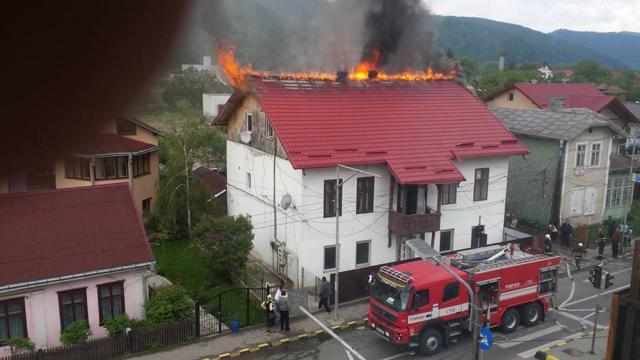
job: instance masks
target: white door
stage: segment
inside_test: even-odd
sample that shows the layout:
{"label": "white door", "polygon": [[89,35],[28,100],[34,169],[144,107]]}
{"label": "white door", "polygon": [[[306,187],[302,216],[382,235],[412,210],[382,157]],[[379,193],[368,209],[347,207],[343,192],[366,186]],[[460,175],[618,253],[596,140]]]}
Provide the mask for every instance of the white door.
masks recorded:
{"label": "white door", "polygon": [[598,190],[594,187],[589,187],[585,189],[584,210],[584,215],[592,215],[596,213],[596,190]]}
{"label": "white door", "polygon": [[575,216],[583,214],[584,208],[585,188],[577,188],[572,190],[571,196],[570,209],[570,216]]}

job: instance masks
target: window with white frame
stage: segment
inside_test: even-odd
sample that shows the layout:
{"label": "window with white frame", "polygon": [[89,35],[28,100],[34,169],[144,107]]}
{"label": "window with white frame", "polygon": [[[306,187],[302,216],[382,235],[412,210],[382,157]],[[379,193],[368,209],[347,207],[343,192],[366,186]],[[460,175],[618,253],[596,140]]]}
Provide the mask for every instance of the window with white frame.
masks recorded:
{"label": "window with white frame", "polygon": [[607,186],[607,190],[606,203],[608,208],[615,207],[620,207],[625,205],[625,201],[630,195],[633,184],[631,181],[626,181],[625,177],[618,177],[610,180]]}
{"label": "window with white frame", "polygon": [[247,172],[246,175],[246,182],[247,188],[251,188],[252,184],[251,179],[251,173]]}
{"label": "window with white frame", "polygon": [[245,130],[248,131],[252,131],[253,120],[253,116],[251,113],[247,112],[246,114],[245,121]]}
{"label": "window with white frame", "polygon": [[587,144],[585,143],[581,143],[576,145],[576,158],[575,167],[584,167],[587,151]]}
{"label": "window with white frame", "polygon": [[598,167],[600,166],[600,162],[602,146],[602,142],[596,142],[591,144],[590,163],[590,167]]}
{"label": "window with white frame", "polygon": [[274,132],[272,127],[267,117],[265,116],[265,129],[266,138],[273,138],[274,134]]}

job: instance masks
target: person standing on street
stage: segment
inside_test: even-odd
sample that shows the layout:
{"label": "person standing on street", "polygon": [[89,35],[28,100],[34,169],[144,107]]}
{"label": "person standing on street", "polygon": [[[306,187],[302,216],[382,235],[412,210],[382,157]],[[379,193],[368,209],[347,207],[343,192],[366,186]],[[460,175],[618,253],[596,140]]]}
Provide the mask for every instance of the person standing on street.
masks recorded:
{"label": "person standing on street", "polygon": [[266,299],[261,305],[261,306],[265,311],[266,316],[266,320],[267,332],[273,332],[273,327],[275,324],[275,312],[276,306],[271,295],[269,294]]}
{"label": "person standing on street", "polygon": [[280,314],[280,327],[281,331],[286,331],[286,332],[290,331],[289,320],[289,303],[287,291],[282,287],[279,299],[278,298],[277,304]]}
{"label": "person standing on street", "polygon": [[598,249],[598,254],[597,258],[598,260],[602,260],[603,259],[603,255],[606,243],[606,237],[602,228],[599,228],[598,231],[597,239]]}
{"label": "person standing on street", "polygon": [[318,295],[320,299],[319,303],[319,307],[321,310],[324,306],[324,308],[329,314],[331,312],[331,308],[329,306],[329,298],[331,295],[331,290],[329,282],[327,282],[326,277],[322,277],[322,281]]}
{"label": "person standing on street", "polygon": [[550,239],[554,244],[557,240],[558,234],[558,230],[556,226],[553,224],[549,224],[548,228],[548,232],[547,232],[550,237]]}
{"label": "person standing on street", "polygon": [[618,227],[618,226],[615,220],[613,220],[609,223],[608,228],[608,230],[610,238],[612,238],[615,232]]}
{"label": "person standing on street", "polygon": [[623,238],[623,233],[618,229],[617,228],[612,237],[612,253],[613,258],[617,258],[620,244]]}
{"label": "person standing on street", "polygon": [[569,219],[566,219],[562,225],[560,229],[561,235],[562,246],[569,246],[570,238],[573,231],[572,225],[570,223]]}

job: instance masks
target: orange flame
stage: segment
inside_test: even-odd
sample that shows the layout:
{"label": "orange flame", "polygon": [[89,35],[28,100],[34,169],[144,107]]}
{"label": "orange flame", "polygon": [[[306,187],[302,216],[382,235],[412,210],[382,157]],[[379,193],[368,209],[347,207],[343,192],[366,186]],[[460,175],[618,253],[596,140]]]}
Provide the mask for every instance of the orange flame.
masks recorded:
{"label": "orange flame", "polygon": [[[284,79],[307,80],[319,80],[336,81],[336,73],[312,71],[310,72],[282,72],[276,73],[265,71],[255,71],[251,66],[243,67],[238,63],[234,56],[235,46],[231,44],[226,44],[216,50],[216,56],[218,63],[221,67],[229,83],[236,88],[240,88],[245,85],[247,76],[252,76],[266,78],[275,76]],[[417,81],[440,80],[450,80],[455,78],[456,74],[455,69],[446,73],[434,72],[430,65],[425,71],[407,71],[399,73],[387,73],[382,71],[378,71],[377,66],[380,54],[379,50],[374,50],[370,59],[364,60],[352,69],[348,74],[349,80],[356,81]],[[374,79],[369,79],[369,71],[377,71],[377,75]]]}

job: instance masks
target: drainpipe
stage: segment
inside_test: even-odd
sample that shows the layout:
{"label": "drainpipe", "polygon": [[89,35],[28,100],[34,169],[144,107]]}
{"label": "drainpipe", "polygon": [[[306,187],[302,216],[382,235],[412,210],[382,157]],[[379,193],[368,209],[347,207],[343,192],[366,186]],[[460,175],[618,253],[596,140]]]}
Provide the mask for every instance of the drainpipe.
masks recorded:
{"label": "drainpipe", "polygon": [[95,184],[95,156],[92,156],[90,159],[90,175],[91,185],[94,186]]}
{"label": "drainpipe", "polygon": [[133,164],[132,155],[133,154],[129,153],[128,158],[128,169],[130,186],[133,194],[134,193],[135,193],[133,186]]}
{"label": "drainpipe", "polygon": [[563,196],[565,189],[565,185],[564,181],[566,174],[566,161],[568,142],[565,140],[560,140],[560,155],[558,161],[557,178],[553,199],[553,203],[551,213],[549,217],[549,223],[551,223],[555,220],[557,220],[560,226],[560,220],[563,202]]}

